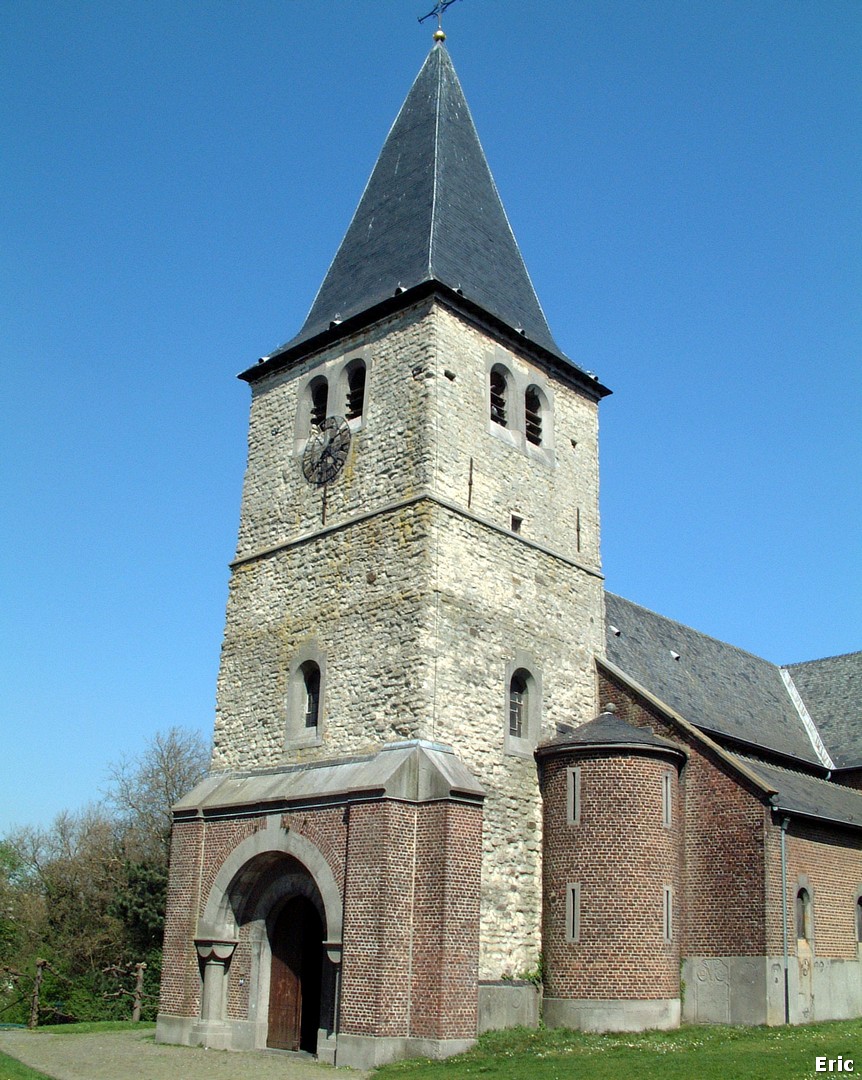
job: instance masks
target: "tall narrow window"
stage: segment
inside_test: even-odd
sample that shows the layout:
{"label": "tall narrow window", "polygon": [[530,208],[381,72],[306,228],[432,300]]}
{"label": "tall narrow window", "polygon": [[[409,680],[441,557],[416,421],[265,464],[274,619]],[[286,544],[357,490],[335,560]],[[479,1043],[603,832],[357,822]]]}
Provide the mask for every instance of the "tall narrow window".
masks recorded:
{"label": "tall narrow window", "polygon": [[528,697],[528,673],[520,669],[512,675],[509,688],[509,735],[516,738],[523,738],[527,719]]}
{"label": "tall narrow window", "polygon": [[540,396],[536,387],[530,385],[525,394],[525,432],[527,441],[535,445],[542,445],[542,409]]}
{"label": "tall narrow window", "polygon": [[326,657],[314,641],[308,641],[297,652],[292,659],[287,677],[285,749],[288,753],[295,748],[320,744],[324,736],[326,689]]}
{"label": "tall narrow window", "polygon": [[507,427],[507,385],[505,376],[499,368],[493,368],[490,374],[490,415],[491,421],[503,427]]}
{"label": "tall narrow window", "polygon": [[354,420],[359,418],[363,415],[366,379],[366,368],[362,359],[354,362],[349,366],[347,373],[347,390],[345,416],[347,420]]}
{"label": "tall narrow window", "polygon": [[326,418],[328,403],[328,384],[326,378],[321,376],[314,379],[309,385],[309,390],[311,402],[310,411],[310,423],[314,426],[320,426]]}
{"label": "tall narrow window", "polygon": [[581,768],[577,767],[567,768],[567,825],[579,825],[581,814]]}
{"label": "tall narrow window", "polygon": [[566,887],[566,940],[571,943],[580,943],[580,913],[581,888],[580,883],[568,883]]}
{"label": "tall narrow window", "polygon": [[862,895],[857,899],[856,906],[856,925],[857,941],[862,943]]}
{"label": "tall narrow window", "polygon": [[531,757],[541,735],[542,721],[541,713],[542,697],[541,671],[534,665],[535,659],[525,652],[518,649],[506,669],[505,680],[500,682],[502,713],[500,718],[505,753]]}
{"label": "tall narrow window", "polygon": [[317,664],[312,661],[308,661],[301,667],[305,697],[305,729],[314,729],[318,727],[320,715],[320,702],[321,672]]}
{"label": "tall narrow window", "polygon": [[672,807],[673,786],[672,784],[673,774],[667,772],[662,775],[662,822],[665,827],[671,827],[672,823],[673,805]]}
{"label": "tall narrow window", "polygon": [[801,888],[797,891],[796,902],[796,915],[797,937],[800,940],[810,941],[811,937],[811,902],[810,895],[807,889]]}
{"label": "tall narrow window", "polygon": [[673,939],[673,887],[665,885],[663,889],[663,940],[670,943]]}

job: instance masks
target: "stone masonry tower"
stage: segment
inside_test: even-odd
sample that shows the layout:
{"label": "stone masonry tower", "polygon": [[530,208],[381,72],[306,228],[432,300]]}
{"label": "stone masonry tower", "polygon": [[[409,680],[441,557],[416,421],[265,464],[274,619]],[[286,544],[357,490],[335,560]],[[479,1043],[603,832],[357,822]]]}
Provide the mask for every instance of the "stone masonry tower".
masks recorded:
{"label": "stone masonry tower", "polygon": [[603,593],[599,558],[597,402],[608,391],[564,356],[552,338],[493,182],[455,71],[439,35],[384,144],[351,223],[299,335],[242,374],[252,391],[248,462],[219,679],[213,772],[176,808],[159,1039],[231,1047],[302,1047],[339,1064],[367,1065],[409,1054],[455,1053],[475,1037],[481,988],[536,967],[541,946],[542,812],[534,748],[563,722],[577,724],[596,716],[594,656],[603,650]]}

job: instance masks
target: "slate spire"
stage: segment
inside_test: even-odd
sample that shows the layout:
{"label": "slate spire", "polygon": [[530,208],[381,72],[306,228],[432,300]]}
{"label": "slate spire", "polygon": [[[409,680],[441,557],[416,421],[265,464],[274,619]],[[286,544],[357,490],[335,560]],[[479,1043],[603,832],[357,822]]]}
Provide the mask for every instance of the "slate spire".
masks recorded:
{"label": "slate spire", "polygon": [[462,293],[465,298],[557,356],[563,355],[552,337],[502,205],[450,56],[439,37],[416,79],[388,135],[353,218],[298,336],[283,348],[295,346],[405,289],[433,280]]}

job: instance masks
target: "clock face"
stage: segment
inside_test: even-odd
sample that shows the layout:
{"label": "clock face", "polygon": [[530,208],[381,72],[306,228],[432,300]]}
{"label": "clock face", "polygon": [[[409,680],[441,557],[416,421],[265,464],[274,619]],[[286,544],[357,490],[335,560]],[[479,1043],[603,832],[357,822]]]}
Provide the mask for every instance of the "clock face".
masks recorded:
{"label": "clock face", "polygon": [[327,484],[335,478],[343,467],[350,447],[351,433],[347,421],[341,417],[328,417],[321,425],[313,427],[304,451],[302,461],[303,474],[309,483],[319,485]]}

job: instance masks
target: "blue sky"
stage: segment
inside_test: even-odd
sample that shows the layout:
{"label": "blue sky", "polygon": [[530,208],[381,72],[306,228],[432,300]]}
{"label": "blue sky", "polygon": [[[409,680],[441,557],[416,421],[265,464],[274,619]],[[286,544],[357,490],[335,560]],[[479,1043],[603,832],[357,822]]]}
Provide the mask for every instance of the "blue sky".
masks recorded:
{"label": "blue sky", "polygon": [[[244,2],[3,0],[0,70],[0,134],[3,150],[0,348],[6,376],[0,454],[3,500],[0,824],[44,822],[101,794],[109,763],[138,752],[153,733],[178,724],[210,732],[230,559],[235,548],[249,393],[233,375],[297,331],[349,220],[386,133],[431,44],[430,0],[248,0]],[[603,548],[608,588],[781,664],[860,648],[860,343],[862,339],[862,8],[856,0],[582,0],[461,0],[444,17],[450,49],[501,194],[553,333],[565,352],[615,390],[601,411]]]}

